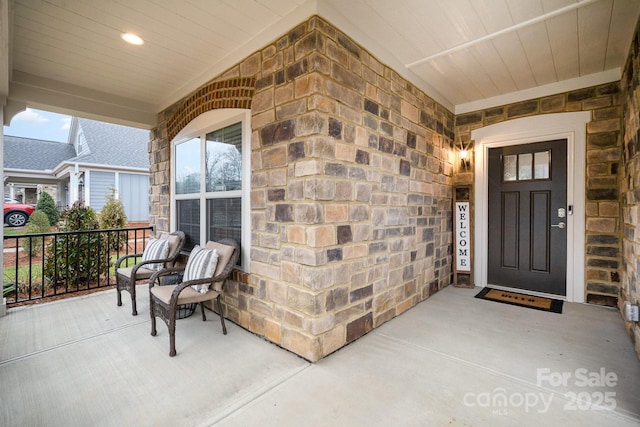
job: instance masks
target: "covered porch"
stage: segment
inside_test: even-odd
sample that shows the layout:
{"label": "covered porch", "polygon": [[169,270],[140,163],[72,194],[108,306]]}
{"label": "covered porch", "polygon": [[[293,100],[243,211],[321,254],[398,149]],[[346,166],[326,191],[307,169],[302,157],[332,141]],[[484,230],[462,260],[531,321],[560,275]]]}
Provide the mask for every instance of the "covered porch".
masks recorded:
{"label": "covered porch", "polygon": [[117,308],[115,290],[10,310],[0,324],[0,402],[0,424],[5,426],[208,425],[345,425],[491,425],[636,426],[640,421],[640,365],[617,309],[566,302],[561,315],[475,299],[478,290],[448,287],[353,343],[313,364],[229,322],[229,334],[223,337],[216,314],[210,312],[204,325],[198,313],[177,323],[177,357],[168,357],[168,329],[160,322],[157,337],[151,337],[146,287],[139,291],[137,318],[130,315],[128,304]]}

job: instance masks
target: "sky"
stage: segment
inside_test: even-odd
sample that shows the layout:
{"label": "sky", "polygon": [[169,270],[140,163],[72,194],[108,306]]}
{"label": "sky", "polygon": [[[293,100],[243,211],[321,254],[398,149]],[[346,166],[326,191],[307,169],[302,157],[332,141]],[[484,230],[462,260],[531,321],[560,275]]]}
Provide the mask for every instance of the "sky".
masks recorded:
{"label": "sky", "polygon": [[10,126],[4,126],[4,135],[23,137],[51,141],[68,142],[68,137],[71,119],[71,116],[28,108],[26,110],[15,115],[11,121]]}

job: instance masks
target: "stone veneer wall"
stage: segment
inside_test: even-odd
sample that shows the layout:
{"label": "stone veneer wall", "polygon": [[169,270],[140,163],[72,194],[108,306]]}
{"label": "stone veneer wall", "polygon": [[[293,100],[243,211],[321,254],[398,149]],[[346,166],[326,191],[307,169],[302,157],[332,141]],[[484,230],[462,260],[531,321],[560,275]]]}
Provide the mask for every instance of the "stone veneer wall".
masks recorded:
{"label": "stone veneer wall", "polygon": [[[584,111],[592,111],[592,120],[587,125],[586,231],[586,273],[585,300],[589,303],[610,306],[617,306],[620,295],[621,238],[621,210],[619,186],[619,171],[622,159],[622,113],[619,81],[597,86],[464,114],[456,116],[455,132],[457,144],[469,145],[473,148],[470,139],[472,130],[507,120],[549,113]],[[470,169],[456,173],[454,180],[456,185],[473,185],[473,164]]]}
{"label": "stone veneer wall", "polygon": [[[227,317],[246,328],[310,360],[318,360],[401,313],[450,283],[452,259],[452,204],[453,114],[380,62],[344,34],[319,17],[313,17],[213,80],[256,78],[255,93],[251,101],[253,135],[251,192],[252,232],[251,267],[249,274],[237,273],[224,298]],[[151,222],[159,230],[169,230],[169,188],[170,146],[168,124],[188,99],[201,99],[192,94],[160,114],[151,142]]]}
{"label": "stone veneer wall", "polygon": [[[621,82],[623,105],[624,128],[623,137],[623,162],[621,183],[623,223],[622,244],[623,251],[622,268],[622,291],[620,305],[622,311],[624,302],[629,302],[640,305],[640,286],[637,281],[640,276],[640,27],[636,27],[636,31],[630,48],[630,52]],[[640,325],[636,322],[626,322],[627,330],[635,345],[636,352],[640,358]]]}

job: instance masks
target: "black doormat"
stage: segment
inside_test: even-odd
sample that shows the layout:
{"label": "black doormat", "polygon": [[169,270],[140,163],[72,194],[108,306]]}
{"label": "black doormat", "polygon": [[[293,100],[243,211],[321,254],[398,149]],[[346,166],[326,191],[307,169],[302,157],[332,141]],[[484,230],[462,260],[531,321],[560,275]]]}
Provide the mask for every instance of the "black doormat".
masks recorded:
{"label": "black doormat", "polygon": [[556,313],[562,313],[563,301],[544,297],[533,296],[514,292],[500,290],[488,287],[484,287],[475,297],[477,298],[514,305],[538,310]]}

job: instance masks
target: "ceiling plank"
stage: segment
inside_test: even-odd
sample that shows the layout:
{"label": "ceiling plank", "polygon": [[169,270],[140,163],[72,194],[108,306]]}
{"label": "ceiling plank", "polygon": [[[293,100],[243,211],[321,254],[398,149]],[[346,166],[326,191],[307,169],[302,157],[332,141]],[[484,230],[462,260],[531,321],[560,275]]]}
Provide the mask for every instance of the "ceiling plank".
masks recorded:
{"label": "ceiling plank", "polygon": [[613,0],[601,0],[578,10],[578,16],[579,51],[580,65],[580,76],[587,75],[605,71],[604,67],[611,21],[611,12],[613,4]]}
{"label": "ceiling plank", "polygon": [[[222,0],[223,2],[229,9],[226,14],[232,20],[241,22],[244,21],[250,29],[261,26],[266,21],[273,21],[282,17],[274,12],[274,11],[262,4],[253,0]],[[216,9],[221,5],[219,2]]]}
{"label": "ceiling plank", "polygon": [[637,18],[640,13],[640,1],[615,0],[613,5],[611,23],[606,54],[605,65],[605,69],[620,67],[624,68],[627,57],[629,53],[629,48],[632,39]]}
{"label": "ceiling plank", "polygon": [[[335,0],[330,2],[337,5],[346,18],[354,16],[358,16],[358,22],[367,22],[367,28],[361,28],[358,24],[354,24],[365,33],[370,33],[370,28],[375,28],[378,33],[385,34],[385,43],[397,46],[401,46],[406,45],[406,40],[403,34],[403,28],[401,22],[399,24],[394,21],[394,14],[393,10],[389,11],[389,6],[388,2],[381,2],[373,3],[371,8],[364,7],[364,3],[360,0],[354,0],[347,2],[340,0]],[[414,41],[419,43],[419,38]],[[411,46],[415,45],[413,40]],[[402,51],[404,48],[397,48]]]}
{"label": "ceiling plank", "polygon": [[488,33],[493,33],[505,29],[515,24],[511,16],[508,5],[506,0],[476,0],[472,5],[484,27]]}
{"label": "ceiling plank", "polygon": [[498,94],[503,94],[518,90],[516,85],[508,69],[500,55],[496,50],[494,44],[490,41],[474,45],[469,49],[470,53],[474,56],[484,71],[491,79],[497,90]]}
{"label": "ceiling plank", "polygon": [[460,84],[456,80],[455,85],[450,79],[443,79],[444,72],[442,67],[437,64],[438,61],[434,61],[433,63],[423,64],[419,66],[420,70],[420,76],[433,85],[438,87],[438,89],[447,94],[450,99],[459,99],[457,100],[467,99]]}
{"label": "ceiling plank", "polygon": [[515,24],[517,24],[536,18],[544,13],[542,6],[542,0],[532,0],[528,1],[516,0],[506,0],[507,2],[510,14]]}
{"label": "ceiling plank", "polygon": [[518,35],[514,33],[508,33],[491,41],[499,53],[511,76],[518,90],[528,89],[536,85],[535,79],[527,57],[521,44]]}
{"label": "ceiling plank", "polygon": [[456,66],[456,72],[466,77],[466,78],[472,86],[472,88],[468,88],[469,93],[477,93],[480,98],[486,98],[498,95],[500,92],[489,75],[481,64],[471,52],[467,51],[463,52],[458,52],[450,56],[451,60]]}
{"label": "ceiling plank", "polygon": [[[459,38],[458,43],[454,38],[449,35],[449,47],[465,42],[476,39],[489,34],[476,11],[469,0],[438,0],[438,4],[443,13],[447,18],[450,24],[448,32],[456,34]],[[494,6],[493,13],[500,13],[500,9]]]}
{"label": "ceiling plank", "polygon": [[293,11],[297,7],[307,0],[256,0],[256,2],[267,8],[275,13],[279,16],[282,17]]}
{"label": "ceiling plank", "polygon": [[518,31],[518,36],[522,45],[536,83],[536,85],[544,85],[558,81],[556,73],[549,39],[545,22],[541,22],[522,29]]}
{"label": "ceiling plank", "polygon": [[367,11],[368,8],[359,12],[354,9],[354,13],[360,14],[359,20],[370,23],[370,28],[375,28],[380,32],[392,31],[391,37],[396,47],[394,53],[400,58],[405,58],[409,61],[422,56],[422,52],[434,49],[435,40],[430,36],[431,32],[428,28],[428,23],[422,20],[417,13],[411,13],[413,0],[409,0],[406,2],[401,2],[396,4],[383,1],[372,2],[370,11]]}
{"label": "ceiling plank", "polygon": [[577,25],[578,17],[578,11],[573,11],[566,14],[558,16],[546,21],[546,26],[553,62],[558,81],[566,80],[575,77],[579,72],[578,37]]}

